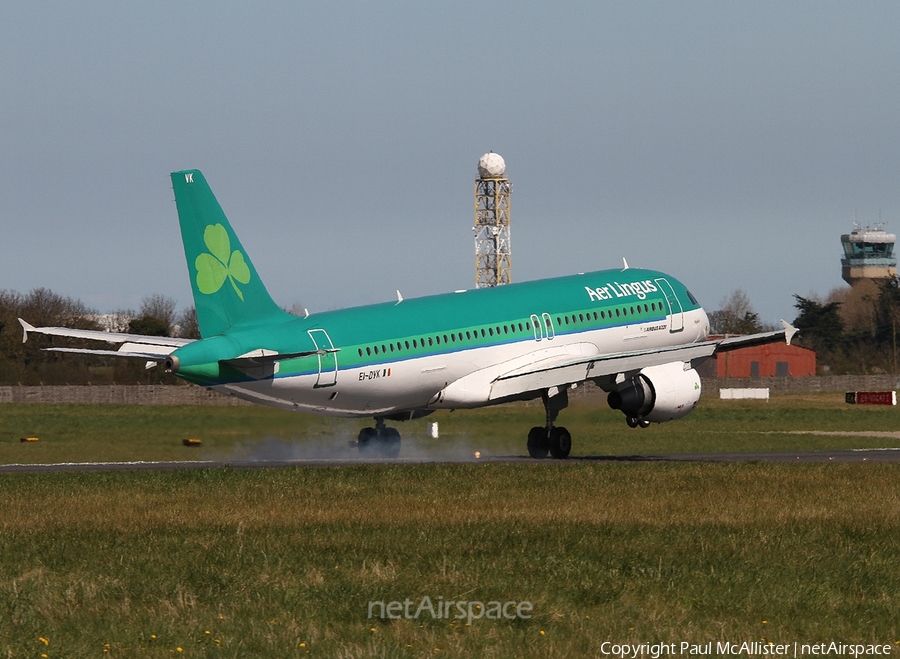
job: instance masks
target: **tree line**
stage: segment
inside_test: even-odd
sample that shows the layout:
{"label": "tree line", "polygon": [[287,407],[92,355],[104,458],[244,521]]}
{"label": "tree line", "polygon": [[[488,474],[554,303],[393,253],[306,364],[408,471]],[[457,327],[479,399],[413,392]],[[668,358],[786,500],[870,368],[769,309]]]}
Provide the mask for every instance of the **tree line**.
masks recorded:
{"label": "tree line", "polygon": [[175,300],[158,293],[145,297],[137,311],[125,309],[102,315],[79,300],[58,294],[46,288],[37,288],[25,294],[9,290],[0,290],[0,385],[119,384],[143,384],[176,383],[177,379],[158,368],[147,369],[142,361],[53,352],[42,350],[55,345],[86,348],[111,347],[90,341],[81,341],[33,334],[23,343],[23,330],[17,319],[22,318],[36,327],[48,326],[111,331],[158,336],[179,336],[187,338],[200,338],[195,309],[190,307],[177,314]]}
{"label": "tree line", "polygon": [[[900,353],[898,347],[900,328],[900,279],[894,278],[864,281],[852,287],[835,288],[826,297],[794,295],[796,315],[791,323],[801,331],[792,343],[814,350],[817,354],[817,362],[820,374],[870,374],[897,373],[900,366]],[[736,290],[720,303],[721,308],[709,314],[711,331],[716,334],[745,334],[780,329],[780,326],[761,323],[746,294],[741,290]]]}
{"label": "tree line", "polygon": [[[79,300],[58,294],[46,288],[36,288],[26,294],[0,289],[0,385],[117,384],[172,384],[181,382],[158,367],[147,369],[142,361],[43,351],[54,345],[90,348],[102,347],[98,343],[32,334],[25,344],[19,317],[36,326],[52,326],[162,336],[200,338],[196,312],[192,305],[178,313],[173,299],[161,294],[146,295],[137,311],[128,309],[102,315]],[[896,373],[900,364],[898,337],[900,333],[900,279],[896,278],[866,281],[851,287],[836,288],[824,298],[794,295],[797,314],[792,323],[801,331],[794,343],[816,351],[820,372],[835,374],[861,374]],[[738,335],[780,329],[777,325],[762,322],[744,291],[738,289],[721,301],[720,308],[708,314],[713,334]],[[302,306],[294,305],[289,312],[302,316]]]}

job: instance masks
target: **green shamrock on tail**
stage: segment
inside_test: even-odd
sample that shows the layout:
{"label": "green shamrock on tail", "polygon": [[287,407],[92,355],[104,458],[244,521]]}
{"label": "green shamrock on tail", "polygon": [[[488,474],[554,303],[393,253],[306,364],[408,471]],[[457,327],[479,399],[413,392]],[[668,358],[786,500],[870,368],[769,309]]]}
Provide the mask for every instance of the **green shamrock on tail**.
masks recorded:
{"label": "green shamrock on tail", "polygon": [[226,279],[230,281],[239,298],[243,301],[243,295],[234,280],[242,284],[248,284],[251,278],[251,274],[242,254],[239,250],[231,251],[230,241],[227,231],[222,224],[215,224],[206,226],[204,233],[204,242],[210,253],[203,253],[196,258],[195,265],[197,272],[196,282],[201,294],[212,294],[218,291],[223,285]]}

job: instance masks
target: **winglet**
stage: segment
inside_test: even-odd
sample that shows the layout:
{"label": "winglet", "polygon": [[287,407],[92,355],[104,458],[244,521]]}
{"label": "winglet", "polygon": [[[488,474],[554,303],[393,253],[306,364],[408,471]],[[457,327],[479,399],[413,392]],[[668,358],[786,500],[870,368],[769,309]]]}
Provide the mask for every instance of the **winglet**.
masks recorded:
{"label": "winglet", "polygon": [[19,323],[22,325],[23,331],[23,343],[27,342],[28,332],[35,329],[34,327],[22,319],[18,318]]}
{"label": "winglet", "polygon": [[397,295],[397,304],[401,303],[403,300],[404,299],[400,291],[398,290],[396,291]]}
{"label": "winglet", "polygon": [[624,256],[623,259],[623,271],[629,269],[629,267],[627,263],[627,261]]}
{"label": "winglet", "polygon": [[781,322],[784,328],[785,334],[785,340],[788,346],[790,345],[793,338],[798,332],[799,330],[786,321],[782,319]]}

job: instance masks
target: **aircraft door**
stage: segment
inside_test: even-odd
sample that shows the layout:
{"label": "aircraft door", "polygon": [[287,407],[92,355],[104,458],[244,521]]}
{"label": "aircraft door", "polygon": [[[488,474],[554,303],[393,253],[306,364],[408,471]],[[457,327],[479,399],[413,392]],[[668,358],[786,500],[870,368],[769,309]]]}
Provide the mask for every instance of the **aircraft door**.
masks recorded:
{"label": "aircraft door", "polygon": [[543,337],[541,326],[541,322],[538,316],[532,313],[531,318],[532,327],[534,332],[534,337],[535,341],[541,341]]}
{"label": "aircraft door", "polygon": [[337,353],[329,336],[324,329],[313,329],[308,331],[309,335],[319,352],[318,356],[319,370],[317,381],[315,385],[316,388],[333,386],[336,385],[338,365],[337,360]]}
{"label": "aircraft door", "polygon": [[670,333],[681,332],[684,328],[683,309],[671,284],[664,278],[654,279],[665,296],[669,309],[671,317]]}
{"label": "aircraft door", "polygon": [[542,316],[544,326],[545,334],[548,340],[552,340],[555,335],[552,319],[549,313],[544,312]]}

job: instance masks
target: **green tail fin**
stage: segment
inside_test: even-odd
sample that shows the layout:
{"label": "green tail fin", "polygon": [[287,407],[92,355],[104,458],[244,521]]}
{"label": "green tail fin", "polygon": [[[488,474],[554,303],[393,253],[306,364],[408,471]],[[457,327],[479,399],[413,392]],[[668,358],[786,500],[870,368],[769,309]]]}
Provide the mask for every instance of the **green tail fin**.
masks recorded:
{"label": "green tail fin", "polygon": [[280,318],[287,315],[271,298],[201,172],[196,169],[171,173],[176,204],[201,336],[205,338],[221,334],[236,325],[249,321]]}

